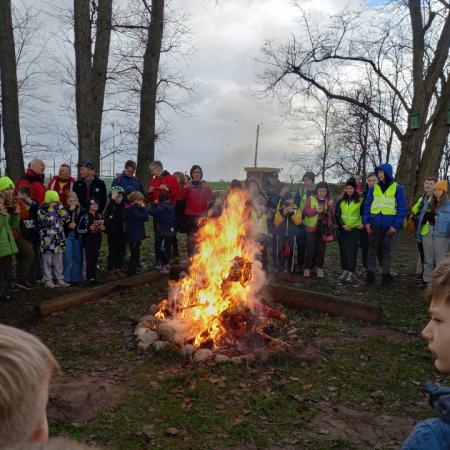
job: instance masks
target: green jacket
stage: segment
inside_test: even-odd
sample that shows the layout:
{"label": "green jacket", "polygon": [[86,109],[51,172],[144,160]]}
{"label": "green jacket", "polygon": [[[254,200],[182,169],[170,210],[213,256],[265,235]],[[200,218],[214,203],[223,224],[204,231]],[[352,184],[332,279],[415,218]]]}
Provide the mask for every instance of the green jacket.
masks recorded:
{"label": "green jacket", "polygon": [[0,214],[0,257],[3,257],[11,255],[16,254],[18,251],[14,237],[12,231],[13,228],[17,228],[19,225],[19,215],[6,215]]}

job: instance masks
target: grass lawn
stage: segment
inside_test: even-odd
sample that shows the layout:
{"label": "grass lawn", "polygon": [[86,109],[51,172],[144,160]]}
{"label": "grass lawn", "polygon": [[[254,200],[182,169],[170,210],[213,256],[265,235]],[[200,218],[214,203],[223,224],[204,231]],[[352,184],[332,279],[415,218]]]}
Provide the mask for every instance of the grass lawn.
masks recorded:
{"label": "grass lawn", "polygon": [[[53,316],[38,318],[31,313],[31,306],[56,293],[43,288],[26,294],[18,294],[14,305],[0,308],[0,321],[22,326],[41,337],[54,352],[61,366],[61,372],[53,381],[49,405],[51,435],[63,435],[109,448],[122,449],[397,449],[416,421],[430,415],[424,392],[424,381],[449,382],[432,370],[432,359],[419,335],[427,319],[427,309],[422,292],[415,287],[416,246],[409,235],[399,240],[394,266],[399,274],[390,290],[377,285],[367,289],[361,280],[352,287],[338,282],[338,258],[336,244],[329,245],[326,261],[327,277],[324,281],[296,279],[293,285],[383,305],[383,322],[378,325],[280,307],[289,319],[280,326],[280,332],[300,352],[298,357],[280,352],[264,363],[256,361],[237,366],[233,364],[197,366],[183,360],[177,352],[169,351],[160,354],[138,350],[133,334],[137,321],[146,314],[150,305],[167,297],[167,281],[136,287],[128,291],[118,291],[101,300],[81,305]],[[148,268],[154,251],[148,239],[145,245],[143,267]]]}

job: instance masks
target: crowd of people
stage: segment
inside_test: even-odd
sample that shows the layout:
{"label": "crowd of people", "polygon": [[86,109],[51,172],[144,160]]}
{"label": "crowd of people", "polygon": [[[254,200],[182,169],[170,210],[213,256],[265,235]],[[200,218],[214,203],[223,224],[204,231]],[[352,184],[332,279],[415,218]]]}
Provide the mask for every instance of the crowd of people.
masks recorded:
{"label": "crowd of people", "polygon": [[[188,176],[181,172],[167,173],[160,161],[151,162],[149,169],[152,177],[146,189],[135,175],[136,162],[127,160],[122,174],[114,178],[109,193],[104,182],[96,175],[94,165],[88,161],[78,164],[79,175],[77,180],[72,177],[70,164],[62,164],[58,173],[45,185],[45,164],[41,159],[31,161],[25,174],[15,183],[7,176],[0,178],[0,300],[9,300],[11,288],[31,289],[34,283],[42,283],[46,288],[64,287],[83,282],[93,286],[98,283],[98,261],[103,233],[108,239],[107,277],[111,279],[135,275],[140,268],[141,244],[146,238],[145,223],[152,217],[155,257],[154,268],[168,274],[172,258],[179,256],[177,233],[187,233],[187,252],[190,257],[195,251],[195,236],[201,218],[214,213],[218,197],[204,180],[200,165],[193,165]],[[381,164],[363,180],[356,174],[345,182],[340,196],[335,200],[326,181],[315,182],[315,174],[307,171],[302,178],[302,189],[291,192],[288,185],[279,180],[277,172],[269,173],[264,186],[254,177],[243,183],[237,180],[231,182],[230,189],[247,189],[250,201],[244,206],[259,226],[260,259],[265,270],[272,269],[278,279],[292,279],[294,271],[307,279],[315,275],[319,280],[325,276],[324,266],[327,244],[338,241],[342,272],[340,279],[350,284],[357,278],[357,262],[360,249],[367,284],[374,284],[380,267],[382,284],[387,285],[393,281],[392,256],[399,233],[402,227],[414,232],[419,251],[418,280],[420,287],[425,288],[430,280],[433,269],[450,250],[450,204],[447,181],[430,177],[425,180],[423,193],[414,205],[408,218],[404,187],[394,180],[391,165]]]}

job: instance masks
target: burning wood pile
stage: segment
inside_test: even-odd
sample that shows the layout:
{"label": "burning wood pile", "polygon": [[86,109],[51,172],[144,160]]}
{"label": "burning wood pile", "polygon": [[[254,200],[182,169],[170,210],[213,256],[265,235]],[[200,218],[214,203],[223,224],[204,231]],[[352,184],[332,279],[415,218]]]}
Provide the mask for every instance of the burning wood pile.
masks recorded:
{"label": "burning wood pile", "polygon": [[259,250],[257,225],[248,211],[249,198],[247,191],[235,190],[228,194],[222,213],[219,217],[206,217],[197,232],[197,252],[191,257],[188,273],[178,281],[169,283],[169,298],[153,306],[152,314],[142,318],[136,330],[140,347],[145,349],[151,346],[160,349],[171,344],[182,348],[183,353],[192,357],[197,362],[214,358],[219,361],[224,361],[229,359],[240,360],[245,356],[258,354],[274,347],[278,348],[284,344],[268,334],[275,320],[283,320],[283,315],[262,304],[261,299],[266,282],[265,274],[257,257]]}

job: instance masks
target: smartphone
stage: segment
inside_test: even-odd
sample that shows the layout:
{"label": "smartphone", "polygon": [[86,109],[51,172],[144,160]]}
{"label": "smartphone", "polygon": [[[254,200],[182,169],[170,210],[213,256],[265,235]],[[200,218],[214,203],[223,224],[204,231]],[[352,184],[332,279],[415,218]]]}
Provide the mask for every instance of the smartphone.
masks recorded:
{"label": "smartphone", "polygon": [[198,180],[193,180],[192,183],[192,185],[196,187],[200,187],[202,182]]}

